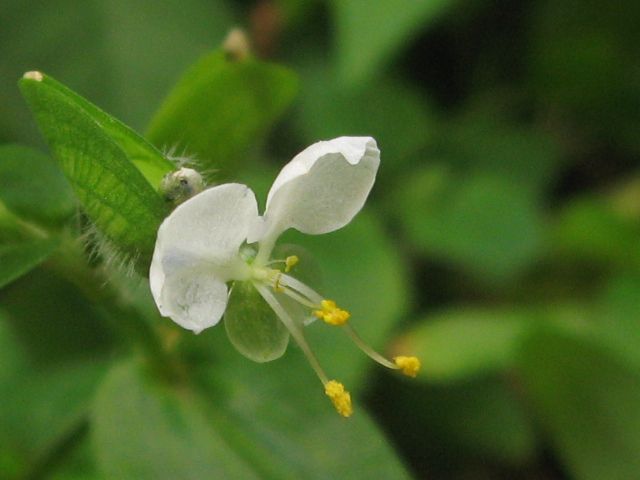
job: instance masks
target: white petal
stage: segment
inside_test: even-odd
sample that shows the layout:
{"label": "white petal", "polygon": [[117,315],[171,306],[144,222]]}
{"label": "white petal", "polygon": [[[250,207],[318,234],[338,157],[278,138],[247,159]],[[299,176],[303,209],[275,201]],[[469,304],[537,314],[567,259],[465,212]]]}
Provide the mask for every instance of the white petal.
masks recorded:
{"label": "white petal", "polygon": [[203,329],[213,326],[219,322],[226,308],[228,296],[227,286],[223,281],[211,275],[207,272],[186,272],[180,275],[167,276],[158,306],[162,314],[169,317],[184,328],[200,333]]}
{"label": "white petal", "polygon": [[327,233],[338,229],[349,223],[362,207],[373,185],[380,160],[380,153],[374,139],[370,137],[341,137],[328,141],[322,141],[312,145],[299,154],[284,167],[274,182],[267,199],[264,230],[268,230],[267,235],[274,235],[292,227],[304,233],[313,234]]}
{"label": "white petal", "polygon": [[[257,206],[254,194],[248,187],[238,184],[225,184],[204,191],[180,205],[164,220],[159,230],[149,274],[151,291],[162,315],[170,317],[184,327],[197,331],[217,323],[226,305],[226,281],[233,279],[237,270],[239,248],[246,239],[248,230],[258,217]],[[195,302],[191,307],[186,303],[187,299]]]}
{"label": "white petal", "polygon": [[225,184],[208,189],[193,197],[177,207],[164,221],[159,229],[156,250],[159,248],[166,252],[178,251],[187,253],[191,256],[201,257],[211,262],[222,265],[237,254],[239,248],[246,239],[249,228],[258,216],[257,205],[253,192],[245,185],[237,184]]}

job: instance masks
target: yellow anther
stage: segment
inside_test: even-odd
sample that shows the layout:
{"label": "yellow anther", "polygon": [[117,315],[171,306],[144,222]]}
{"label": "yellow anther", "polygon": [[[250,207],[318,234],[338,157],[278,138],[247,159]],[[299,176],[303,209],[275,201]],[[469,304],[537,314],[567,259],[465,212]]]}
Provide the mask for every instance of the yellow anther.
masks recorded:
{"label": "yellow anther", "polygon": [[348,417],[352,415],[353,411],[352,407],[350,394],[344,388],[343,384],[334,380],[331,380],[325,384],[325,393],[331,400],[338,413],[344,417]]}
{"label": "yellow anther", "polygon": [[321,305],[321,310],[316,310],[312,312],[316,317],[331,325],[337,326],[344,325],[350,317],[350,313],[347,311],[339,308],[333,300],[322,300]]}
{"label": "yellow anther", "polygon": [[398,356],[394,358],[394,362],[404,375],[415,378],[421,366],[421,364],[418,358],[414,356]]}
{"label": "yellow anther", "polygon": [[299,260],[299,257],[295,255],[291,255],[293,256],[288,256],[285,260],[285,273],[286,273],[290,272],[293,267],[298,264]]}

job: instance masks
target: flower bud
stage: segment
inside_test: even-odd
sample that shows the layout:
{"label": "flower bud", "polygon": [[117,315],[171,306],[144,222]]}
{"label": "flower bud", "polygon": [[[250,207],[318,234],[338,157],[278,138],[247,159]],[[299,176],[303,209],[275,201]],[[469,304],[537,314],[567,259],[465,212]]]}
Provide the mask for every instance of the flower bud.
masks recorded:
{"label": "flower bud", "polygon": [[159,190],[165,200],[174,204],[178,205],[195,195],[201,192],[204,188],[204,182],[201,175],[196,171],[189,168],[183,167],[178,170],[165,175],[161,183]]}

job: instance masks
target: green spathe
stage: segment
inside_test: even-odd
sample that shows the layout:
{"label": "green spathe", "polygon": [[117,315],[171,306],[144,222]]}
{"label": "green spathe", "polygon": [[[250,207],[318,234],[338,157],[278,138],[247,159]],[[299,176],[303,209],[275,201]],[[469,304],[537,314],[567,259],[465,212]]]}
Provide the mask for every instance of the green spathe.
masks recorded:
{"label": "green spathe", "polygon": [[166,205],[156,191],[163,175],[173,169],[173,165],[147,142],[123,124],[68,89],[53,79],[39,72],[28,72],[20,82],[20,88],[45,138],[86,213],[96,226],[114,245],[118,250],[135,258],[148,259],[152,251],[157,229],[166,214]]}

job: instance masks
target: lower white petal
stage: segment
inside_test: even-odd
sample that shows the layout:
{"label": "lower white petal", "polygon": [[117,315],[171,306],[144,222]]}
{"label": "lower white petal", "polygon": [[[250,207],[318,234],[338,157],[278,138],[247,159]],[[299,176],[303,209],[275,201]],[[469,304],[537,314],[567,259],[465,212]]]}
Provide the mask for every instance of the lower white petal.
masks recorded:
{"label": "lower white petal", "polygon": [[206,272],[198,273],[191,271],[181,275],[166,276],[160,297],[156,301],[161,314],[170,318],[184,328],[191,330],[195,333],[199,333],[206,328],[213,326],[219,322],[226,308],[228,297],[228,289],[224,282]]}

